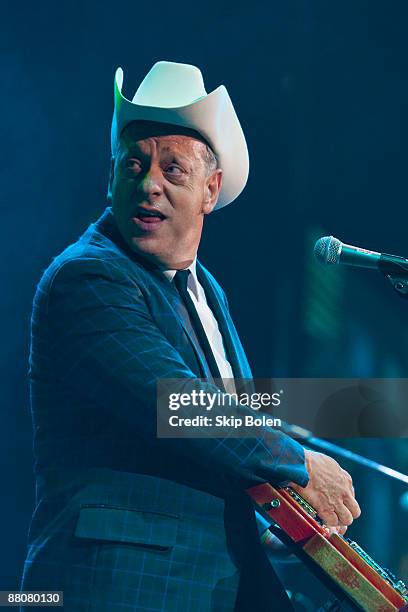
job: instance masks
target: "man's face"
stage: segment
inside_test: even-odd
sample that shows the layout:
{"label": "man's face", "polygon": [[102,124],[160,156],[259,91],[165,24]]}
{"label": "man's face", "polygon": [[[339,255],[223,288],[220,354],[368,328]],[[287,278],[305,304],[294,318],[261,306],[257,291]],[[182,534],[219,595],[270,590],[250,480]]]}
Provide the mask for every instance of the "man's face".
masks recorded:
{"label": "man's face", "polygon": [[176,269],[188,266],[196,255],[201,235],[204,215],[212,211],[216,203],[221,185],[221,170],[209,169],[205,158],[206,145],[187,130],[173,126],[143,122],[135,122],[128,125],[122,133],[110,182],[113,212],[120,232],[130,248],[159,266]]}

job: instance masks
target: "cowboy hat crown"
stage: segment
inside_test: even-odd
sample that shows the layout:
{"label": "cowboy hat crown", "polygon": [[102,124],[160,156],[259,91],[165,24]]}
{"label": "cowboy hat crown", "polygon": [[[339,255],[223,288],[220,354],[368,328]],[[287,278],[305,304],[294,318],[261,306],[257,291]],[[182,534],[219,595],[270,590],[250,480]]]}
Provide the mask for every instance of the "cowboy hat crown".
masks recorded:
{"label": "cowboy hat crown", "polygon": [[116,70],[114,86],[114,99],[115,105],[111,133],[111,143],[112,155],[115,156],[121,132],[127,124],[133,121],[141,120],[165,123],[192,129],[201,134],[215,153],[218,161],[218,167],[223,170],[223,179],[218,201],[214,209],[218,209],[230,203],[239,196],[247,181],[249,168],[248,150],[243,132],[226,88],[222,85],[207,94],[200,69],[192,65],[161,61],[153,66],[140,85],[131,101],[122,95],[123,73],[121,67]]}

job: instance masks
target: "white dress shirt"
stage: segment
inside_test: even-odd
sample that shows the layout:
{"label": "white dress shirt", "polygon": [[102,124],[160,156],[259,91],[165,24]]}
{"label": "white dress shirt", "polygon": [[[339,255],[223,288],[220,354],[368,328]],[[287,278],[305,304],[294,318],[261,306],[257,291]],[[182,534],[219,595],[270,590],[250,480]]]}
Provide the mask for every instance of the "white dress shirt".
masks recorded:
{"label": "white dress shirt", "polygon": [[[191,265],[187,268],[190,272],[188,279],[187,289],[196,309],[211,347],[222,379],[233,379],[233,373],[231,365],[227,359],[222,336],[217,322],[207,302],[204,290],[198,280],[196,272],[196,257]],[[163,273],[172,282],[177,270],[164,270]],[[230,393],[235,391],[235,385],[234,390],[230,389]]]}

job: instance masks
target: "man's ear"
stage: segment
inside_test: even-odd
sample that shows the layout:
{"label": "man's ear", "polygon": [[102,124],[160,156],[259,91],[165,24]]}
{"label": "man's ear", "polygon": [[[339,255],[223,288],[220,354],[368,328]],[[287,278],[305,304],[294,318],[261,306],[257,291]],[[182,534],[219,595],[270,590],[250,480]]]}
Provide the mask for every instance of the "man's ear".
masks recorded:
{"label": "man's ear", "polygon": [[107,198],[110,202],[112,198],[112,187],[114,176],[115,157],[112,156],[111,158],[108,185]]}
{"label": "man's ear", "polygon": [[222,169],[215,169],[212,173],[206,180],[205,193],[202,210],[203,214],[207,214],[211,213],[217,203],[219,194],[221,189],[222,181]]}

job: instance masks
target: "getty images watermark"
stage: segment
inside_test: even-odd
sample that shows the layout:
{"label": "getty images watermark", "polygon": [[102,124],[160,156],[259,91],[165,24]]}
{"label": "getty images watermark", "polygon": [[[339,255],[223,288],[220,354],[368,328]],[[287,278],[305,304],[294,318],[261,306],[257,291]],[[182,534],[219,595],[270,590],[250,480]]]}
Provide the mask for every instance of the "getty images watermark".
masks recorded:
{"label": "getty images watermark", "polygon": [[255,437],[259,435],[260,429],[267,428],[279,429],[282,424],[281,419],[273,412],[282,404],[281,390],[259,392],[246,380],[243,384],[237,385],[238,381],[219,381],[218,385],[208,381],[188,379],[183,381],[177,380],[163,380],[158,383],[158,406],[157,433],[158,437],[222,437],[226,436],[241,437]]}
{"label": "getty images watermark", "polygon": [[228,415],[219,413],[220,409],[231,408],[239,409],[237,407],[249,408],[255,411],[268,407],[276,407],[281,404],[280,392],[271,393],[224,393],[220,391],[214,392],[194,389],[190,392],[170,392],[168,406],[170,411],[178,411],[183,408],[200,408],[205,412],[217,413],[212,416],[200,414],[193,416],[181,416],[177,414],[170,415],[168,420],[170,427],[225,427],[237,429],[243,427],[282,427],[281,419],[272,417],[264,414],[258,416],[240,409],[239,414]]}
{"label": "getty images watermark", "polygon": [[266,431],[281,430],[294,436],[304,437],[305,433],[323,438],[347,438],[358,437],[401,438],[408,437],[408,412],[405,407],[408,394],[408,379],[276,379],[248,380],[240,379],[217,381],[190,378],[159,380],[157,386],[157,436],[170,438],[189,437],[256,437],[264,435]]}

